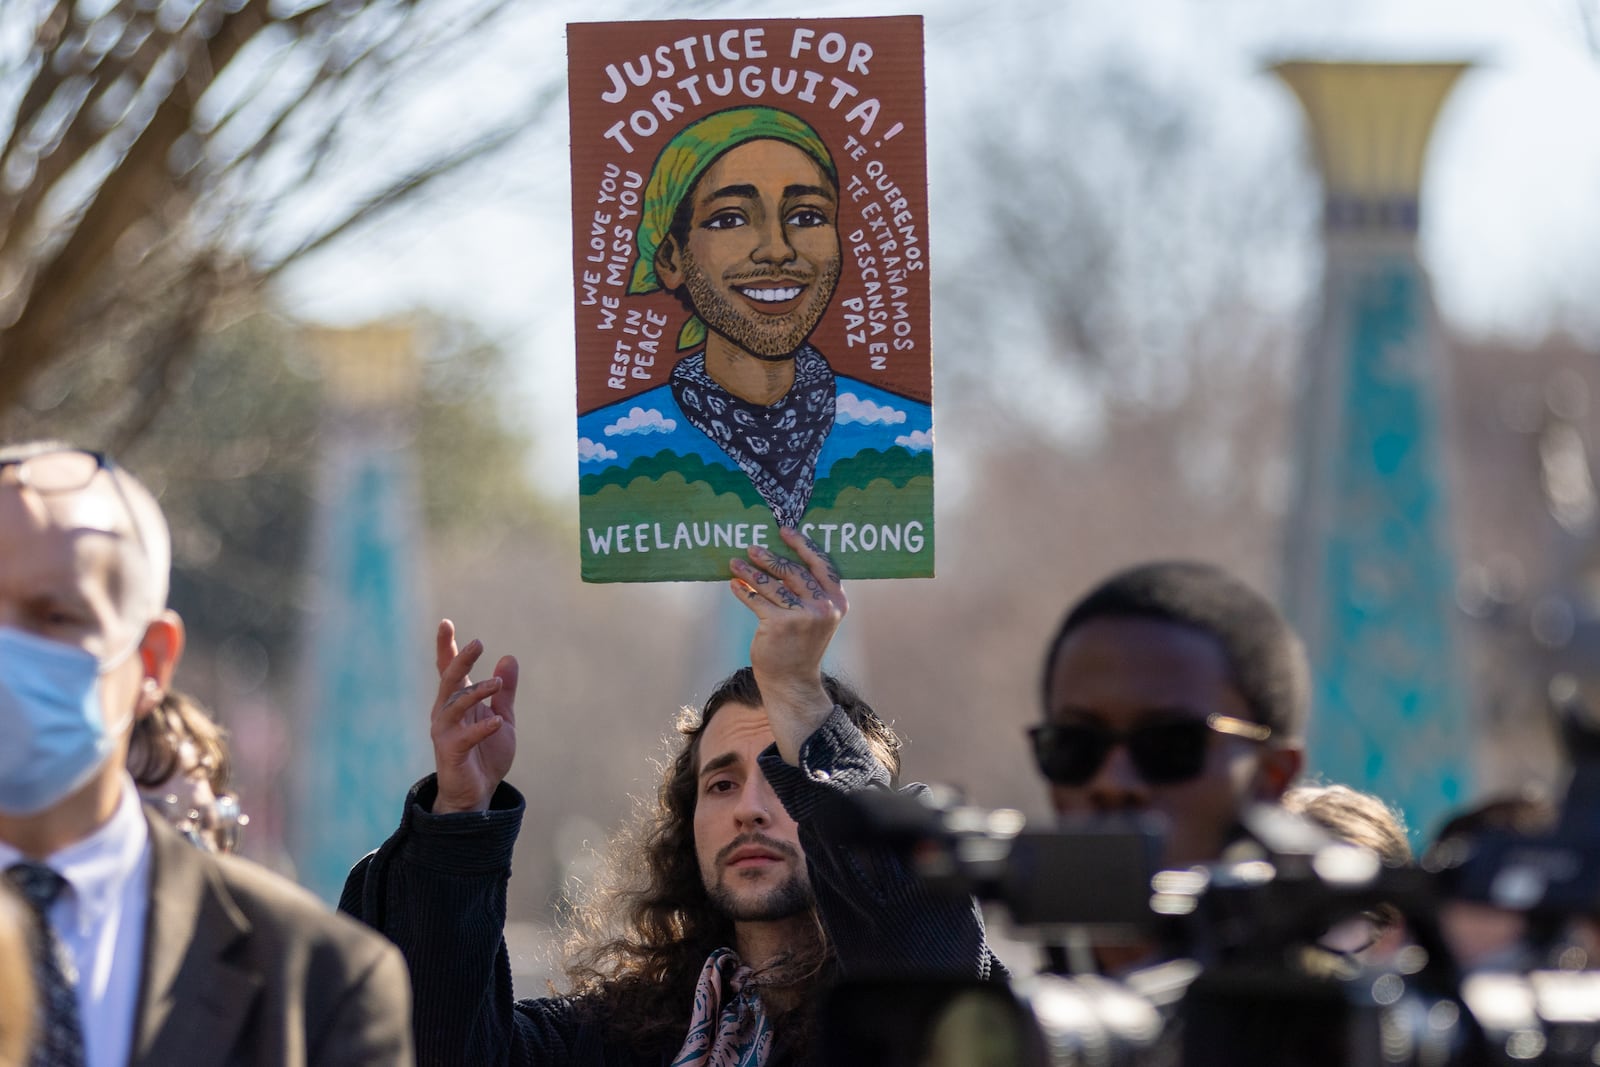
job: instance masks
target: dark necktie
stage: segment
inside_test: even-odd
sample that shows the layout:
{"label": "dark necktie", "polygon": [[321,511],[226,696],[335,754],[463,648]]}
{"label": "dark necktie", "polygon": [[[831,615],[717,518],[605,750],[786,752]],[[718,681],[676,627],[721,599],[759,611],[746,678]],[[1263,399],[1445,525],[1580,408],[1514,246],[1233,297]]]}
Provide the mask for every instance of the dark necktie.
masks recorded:
{"label": "dark necktie", "polygon": [[5,875],[32,907],[36,924],[35,952],[33,968],[38,997],[37,1029],[30,1067],[84,1067],[85,1055],[75,990],[77,972],[69,952],[49,922],[48,909],[67,884],[61,876],[47,866],[31,863],[20,863],[7,868]]}

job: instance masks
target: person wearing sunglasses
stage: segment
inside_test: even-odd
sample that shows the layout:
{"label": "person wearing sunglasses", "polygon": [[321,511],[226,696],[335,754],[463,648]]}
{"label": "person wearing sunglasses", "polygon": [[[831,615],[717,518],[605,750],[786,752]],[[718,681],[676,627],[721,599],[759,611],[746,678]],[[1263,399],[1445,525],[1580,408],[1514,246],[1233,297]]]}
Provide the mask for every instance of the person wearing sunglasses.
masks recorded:
{"label": "person wearing sunglasses", "polygon": [[0,447],[0,873],[27,901],[37,1002],[30,1067],[151,1067],[175,1064],[407,1066],[414,1061],[409,1022],[410,989],[403,959],[395,947],[260,865],[195,848],[161,818],[145,810],[125,762],[135,721],[153,714],[169,691],[185,643],[182,619],[167,607],[171,540],[160,506],[146,488],[104,455],[52,441]]}
{"label": "person wearing sunglasses", "polygon": [[1164,866],[1185,867],[1217,859],[1234,832],[1240,812],[1253,801],[1276,802],[1299,774],[1304,758],[1302,739],[1309,701],[1309,671],[1302,643],[1267,599],[1221,568],[1200,562],[1170,561],[1139,565],[1109,577],[1069,609],[1047,651],[1042,680],[1044,722],[1029,731],[1037,767],[1047,782],[1053,809],[1063,817],[1147,813],[1161,817],[1165,830]]}

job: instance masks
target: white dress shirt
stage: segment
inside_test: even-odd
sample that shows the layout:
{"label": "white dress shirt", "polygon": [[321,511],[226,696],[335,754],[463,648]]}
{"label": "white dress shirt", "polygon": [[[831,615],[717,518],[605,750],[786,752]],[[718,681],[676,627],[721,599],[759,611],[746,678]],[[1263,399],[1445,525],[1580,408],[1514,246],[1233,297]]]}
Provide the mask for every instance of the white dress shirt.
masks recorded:
{"label": "white dress shirt", "polygon": [[[65,879],[68,885],[51,907],[49,920],[71,954],[78,971],[77,1000],[84,1033],[87,1067],[125,1067],[131,1050],[142,966],[144,933],[149,902],[149,833],[138,792],[131,777],[125,777],[121,802],[111,819],[89,836],[45,858],[45,863]],[[0,841],[0,871],[25,859],[16,849]]]}

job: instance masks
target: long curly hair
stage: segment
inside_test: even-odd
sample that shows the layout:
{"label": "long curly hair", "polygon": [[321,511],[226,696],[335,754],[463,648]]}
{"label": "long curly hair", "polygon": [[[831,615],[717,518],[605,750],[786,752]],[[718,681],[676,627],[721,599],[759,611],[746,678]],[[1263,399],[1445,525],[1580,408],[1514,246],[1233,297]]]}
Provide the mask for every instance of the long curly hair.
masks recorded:
{"label": "long curly hair", "polygon": [[[654,806],[643,805],[633,825],[611,841],[605,871],[576,910],[565,952],[565,973],[573,996],[618,1040],[645,1054],[676,1052],[686,1036],[696,984],[708,956],[717,949],[734,945],[734,923],[712,900],[703,882],[693,836],[700,739],[711,718],[727,703],[762,707],[761,693],[748,666],[721,681],[701,709],[682,708]],[[833,952],[814,909],[808,938],[758,972],[755,981],[786,994],[776,999],[795,1006],[773,1014],[778,1056],[783,1059],[808,1041],[816,998],[804,995],[832,976]],[[822,678],[831,700],[851,718],[894,783],[899,775],[899,738],[849,686],[826,673]]]}
{"label": "long curly hair", "polygon": [[[226,732],[195,698],[175,690],[168,690],[158,706],[136,721],[132,729],[126,764],[137,785],[146,789],[155,789],[165,784],[175,775],[197,772],[207,780],[214,793],[226,792],[231,774],[230,752]],[[184,753],[185,742],[193,745],[192,752]]]}

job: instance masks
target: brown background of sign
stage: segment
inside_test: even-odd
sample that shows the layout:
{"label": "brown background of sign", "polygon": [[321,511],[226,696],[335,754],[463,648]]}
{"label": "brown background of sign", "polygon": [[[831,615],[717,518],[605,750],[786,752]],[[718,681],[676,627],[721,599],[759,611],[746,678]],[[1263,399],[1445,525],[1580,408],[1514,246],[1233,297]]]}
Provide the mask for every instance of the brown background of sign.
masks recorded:
{"label": "brown background of sign", "polygon": [[[666,383],[679,356],[676,338],[688,314],[675,296],[662,292],[633,296],[605,284],[605,266],[587,260],[596,209],[613,214],[605,235],[610,249],[618,204],[599,205],[599,194],[607,163],[638,172],[645,183],[658,154],[676,132],[704,114],[756,103],[788,110],[813,125],[833,154],[841,185],[838,226],[843,260],[839,284],[825,316],[809,339],[836,371],[927,404],[932,400],[929,312],[929,266],[922,21],[919,15],[854,19],[677,20],[652,22],[576,23],[568,25],[578,409],[580,415]],[[867,225],[860,208],[883,198],[864,168],[877,159],[906,199],[924,267],[906,274],[908,317],[915,350],[894,352],[892,329],[870,339],[891,342],[886,369],[873,371],[867,346],[848,347],[841,300],[863,294],[862,278],[848,235]],[[613,86],[606,65],[633,63],[659,46],[709,34],[714,46],[724,30],[763,27],[765,58],[744,59],[742,34],[738,41],[741,59],[704,61],[703,46],[697,45],[695,70],[685,69],[682,55],[673,47],[674,76],[629,89],[619,103],[606,103],[600,96]],[[660,349],[648,380],[629,377],[625,391],[607,387],[616,341],[628,309],[648,309],[668,316]],[[649,98],[664,88],[685,108],[646,139],[624,129],[635,151],[628,153],[605,131],[642,108],[654,112]],[[797,100],[797,91],[780,95],[769,88],[772,67],[823,73],[812,104]],[[620,296],[616,329],[601,331],[601,306],[585,305],[584,272],[600,271],[598,294]],[[866,98],[877,98],[883,106],[866,138],[844,116]],[[769,85],[764,95],[753,100],[738,89],[737,73],[745,66],[756,66]],[[831,31],[847,41],[846,58],[830,65],[818,58],[817,43]],[[847,72],[848,47],[860,41],[872,46],[867,76]],[[704,89],[704,74],[719,74],[732,67],[736,88],[727,96],[715,96]],[[814,29],[810,49],[794,60],[789,54],[794,29]],[[836,91],[830,79],[835,76],[859,90],[834,110],[827,105]],[[699,107],[676,84],[690,74],[701,74]],[[852,174],[868,184],[868,196],[853,202],[846,187]],[[844,148],[850,134],[866,144],[867,155],[853,161]],[[880,281],[886,280],[875,240],[867,254],[879,259]],[[880,139],[897,122],[904,127],[887,142]],[[625,276],[631,276],[635,256],[631,250]],[[630,244],[639,219],[629,218]],[[888,305],[888,285],[879,290]]]}

